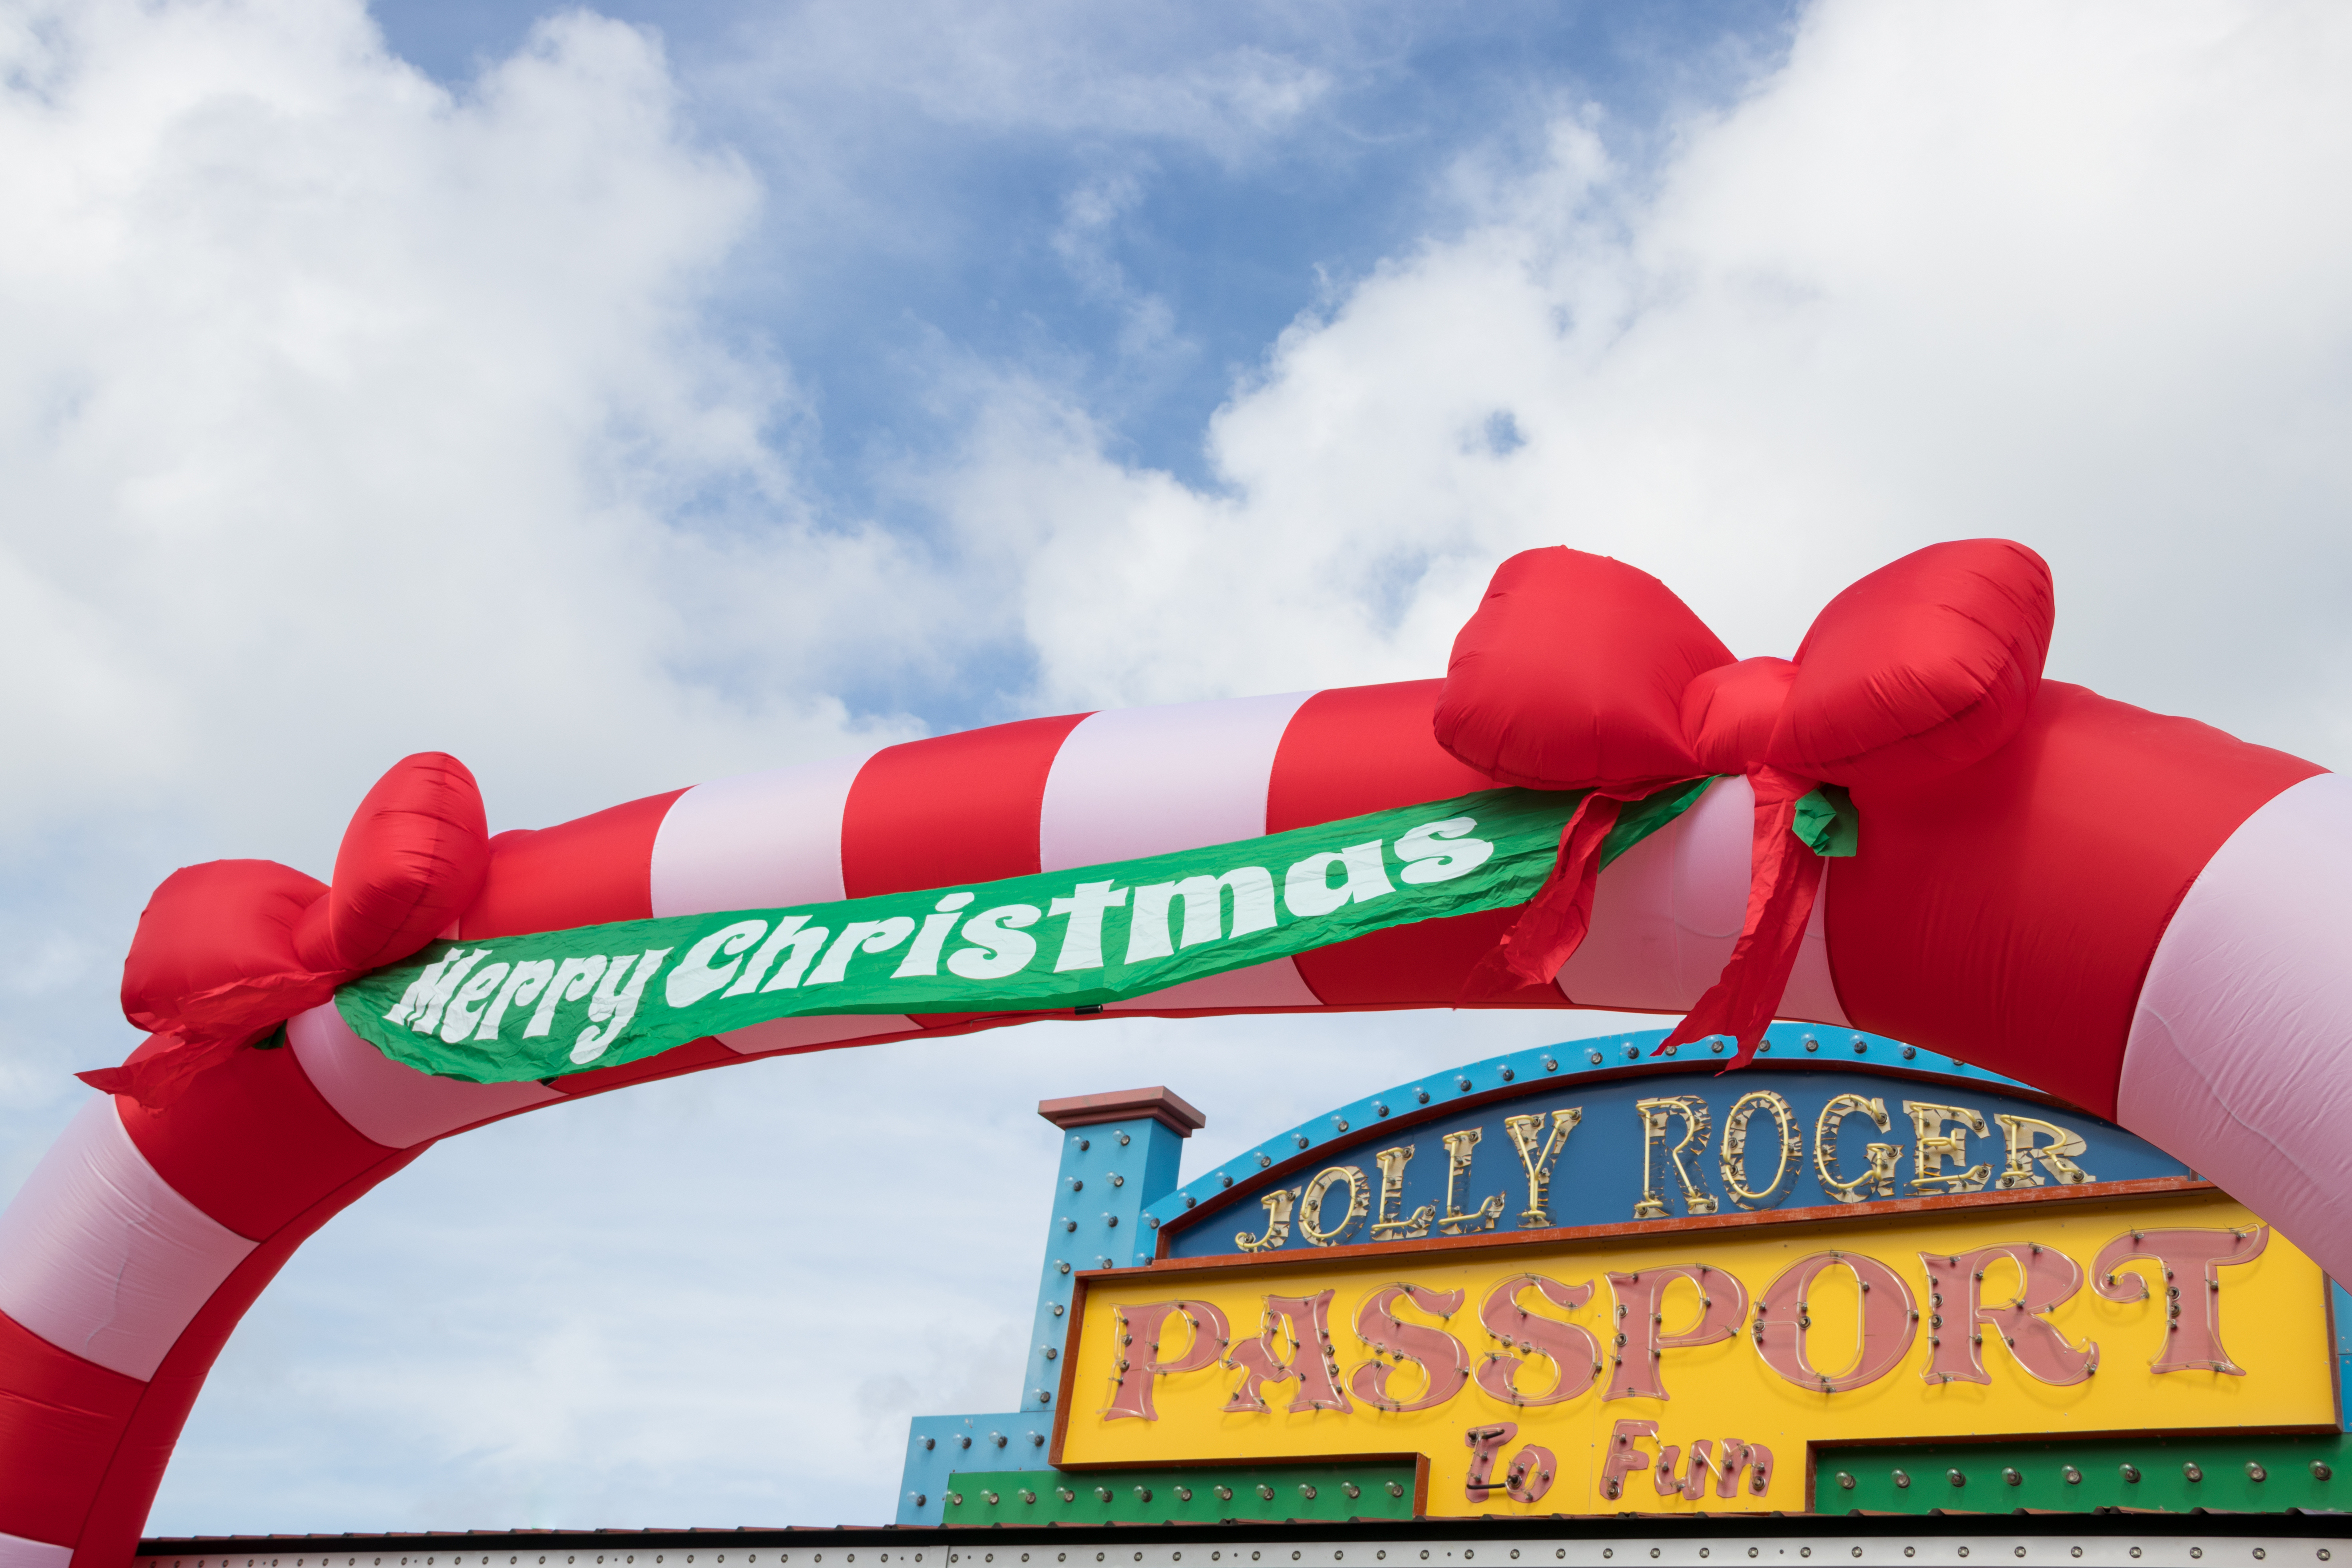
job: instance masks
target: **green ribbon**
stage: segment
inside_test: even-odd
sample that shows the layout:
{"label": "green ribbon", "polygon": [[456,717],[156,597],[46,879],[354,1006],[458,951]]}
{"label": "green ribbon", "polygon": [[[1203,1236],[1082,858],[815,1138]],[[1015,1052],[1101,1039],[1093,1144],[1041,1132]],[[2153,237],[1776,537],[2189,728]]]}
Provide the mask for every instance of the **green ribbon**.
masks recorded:
{"label": "green ribbon", "polygon": [[[638,1060],[694,1039],[793,1016],[851,1014],[1046,1013],[1096,1007],[1409,923],[1515,906],[1532,897],[1551,869],[1562,827],[1584,793],[1500,789],[1222,845],[1073,870],[826,903],[620,922],[541,933],[441,943],[340,987],[335,1005],[352,1028],[393,1058],[432,1074],[481,1083],[541,1079]],[[1627,804],[1603,845],[1603,866],[1679,816],[1712,781],[1699,778]]]}
{"label": "green ribbon", "polygon": [[1857,854],[1860,819],[1846,787],[1823,784],[1797,800],[1791,831],[1818,855],[1826,858],[1847,858]]}

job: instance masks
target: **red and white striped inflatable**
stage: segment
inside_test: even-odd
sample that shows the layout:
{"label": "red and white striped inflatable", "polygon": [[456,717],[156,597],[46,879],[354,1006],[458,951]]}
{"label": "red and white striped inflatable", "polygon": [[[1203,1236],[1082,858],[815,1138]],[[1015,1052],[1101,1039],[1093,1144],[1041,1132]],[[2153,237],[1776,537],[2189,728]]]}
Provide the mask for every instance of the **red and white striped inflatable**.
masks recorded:
{"label": "red and white striped inflatable", "polygon": [[[1832,862],[1794,962],[1780,1016],[1905,1037],[2021,1078],[2116,1120],[2221,1183],[2336,1272],[2352,1278],[2352,785],[2300,760],[2050,681],[2039,670],[2004,743],[1942,777],[1853,785],[1864,852]],[[107,1095],[86,1106],[0,1219],[0,1568],[118,1568],[128,1561],[176,1437],[209,1366],[242,1313],[304,1237],[443,1136],[579,1095],[765,1055],[1017,1021],[998,1016],[791,1019],[545,1085],[466,1085],[391,1063],[319,1005],[291,1019],[288,1049],[236,1049],[160,1109]],[[1433,738],[1441,680],[1026,721],[658,795],[551,828],[500,835],[457,931],[468,938],[664,915],[793,904],[1038,873],[1217,843],[1492,787]],[[1552,984],[1494,1005],[1682,1012],[1699,1001],[1730,957],[1750,902],[1755,787],[1744,774],[1716,782],[1696,807],[1600,875],[1590,935]],[[1407,926],[1118,1005],[1159,1014],[1451,1006],[1516,910]]]}

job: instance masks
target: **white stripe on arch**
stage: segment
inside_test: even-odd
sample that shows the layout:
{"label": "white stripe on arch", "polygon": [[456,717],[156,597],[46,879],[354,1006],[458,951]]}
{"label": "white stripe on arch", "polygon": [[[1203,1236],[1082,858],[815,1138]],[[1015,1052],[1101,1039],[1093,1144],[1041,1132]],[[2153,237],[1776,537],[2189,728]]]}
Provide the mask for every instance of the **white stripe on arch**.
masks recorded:
{"label": "white stripe on arch", "polygon": [[[848,796],[871,752],[720,780],[697,786],[674,802],[656,836],[651,869],[652,909],[656,918],[845,900],[842,835]],[[715,1037],[729,1049],[748,1057],[913,1030],[916,1025],[903,1016],[826,1016],[775,1020]]]}
{"label": "white stripe on arch", "polygon": [[1265,834],[1267,797],[1275,755],[1291,719],[1312,692],[1284,695],[1096,712],[1079,722],[1063,741],[1045,788],[1040,830],[1041,870],[1054,871],[1213,845]]}
{"label": "white stripe on arch", "polygon": [[2346,1234],[2345,1194],[2352,1188],[2352,1078],[2344,1068],[2352,1034],[2352,780],[2330,773],[2305,780],[2273,798],[2233,832],[2193,881],[2158,944],[2139,998],[2119,1074],[2117,1121],[2183,1161],[2278,1227],[2337,1279],[2352,1278],[2352,1235]]}
{"label": "white stripe on arch", "polygon": [[73,1555],[73,1547],[38,1542],[0,1531],[0,1568],[67,1568]]}
{"label": "white stripe on arch", "polygon": [[99,1096],[87,1102],[33,1172],[0,1219],[0,1311],[58,1348],[129,1377],[148,1381],[190,1320],[257,1244],[223,1226],[171,1187],[141,1155],[121,1123],[112,1096]]}
{"label": "white stripe on arch", "polygon": [[[1096,712],[1083,721],[1065,739],[1047,779],[1040,821],[1041,870],[1061,870],[1261,837],[1265,833],[1268,794],[1275,757],[1289,722],[1312,692]],[[1287,957],[1114,1005],[1118,1010],[1217,1006],[1315,1007],[1319,1002]]]}
{"label": "white stripe on arch", "polygon": [[390,1149],[406,1149],[495,1117],[565,1098],[538,1082],[476,1084],[425,1073],[389,1058],[352,1031],[331,1001],[299,1016],[289,1023],[289,1040],[305,1074],[329,1105],[364,1138]]}
{"label": "white stripe on arch", "polygon": [[651,912],[657,918],[840,900],[846,897],[841,847],[843,823],[850,790],[871,752],[862,752],[695,785],[673,802],[657,831],[650,857]]}
{"label": "white stripe on arch", "polygon": [[[1679,819],[1621,856],[1598,879],[1591,932],[1558,976],[1559,990],[1580,1006],[1661,1012],[1687,1012],[1717,979],[1734,950],[1746,916],[1753,857],[1753,793],[1744,777],[1718,779]],[[1829,887],[1824,879],[1779,1016],[1848,1027],[1830,971],[1824,926]]]}

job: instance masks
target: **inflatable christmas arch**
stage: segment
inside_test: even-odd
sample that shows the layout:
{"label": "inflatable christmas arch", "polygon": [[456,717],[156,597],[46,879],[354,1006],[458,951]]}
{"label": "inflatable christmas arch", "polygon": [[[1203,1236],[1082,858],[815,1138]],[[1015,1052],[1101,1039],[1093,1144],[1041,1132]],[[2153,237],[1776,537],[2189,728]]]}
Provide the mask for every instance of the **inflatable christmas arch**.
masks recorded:
{"label": "inflatable christmas arch", "polygon": [[145,910],[124,974],[125,1014],[150,1037],[78,1115],[0,1220],[0,1568],[126,1563],[194,1396],[237,1319],[305,1237],[444,1136],[580,1095],[766,1055],[1111,1011],[1169,1015],[1446,1006],[1603,1008],[1687,1015],[1660,1047],[1713,1037],[1723,1062],[1743,1061],[1774,1016],[1868,1030],[1959,1054],[2116,1121],[2222,1185],[2341,1279],[2352,1273],[2346,1141],[2352,1029],[2352,791],[2313,763],[2041,678],[2054,605],[2046,567],[2021,545],[1975,540],[1931,547],[1868,575],[1826,605],[1794,658],[1738,659],[1659,582],[1618,563],[1555,548],[1507,561],[1457,641],[1445,679],[1025,721],[652,796],[551,828],[489,836],[471,774],[446,755],[407,758],[361,805],[327,885],[270,862],[216,862],[174,873]]}

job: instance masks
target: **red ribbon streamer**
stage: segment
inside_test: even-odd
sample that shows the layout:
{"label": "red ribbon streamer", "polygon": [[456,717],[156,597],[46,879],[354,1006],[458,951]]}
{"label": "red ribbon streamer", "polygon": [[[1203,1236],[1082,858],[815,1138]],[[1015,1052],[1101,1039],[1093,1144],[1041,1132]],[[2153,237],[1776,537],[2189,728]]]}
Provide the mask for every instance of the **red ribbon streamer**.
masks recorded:
{"label": "red ribbon streamer", "polygon": [[1755,797],[1749,897],[1741,933],[1720,976],[1654,1052],[1654,1056],[1712,1035],[1731,1035],[1738,1048],[1726,1067],[1738,1067],[1751,1060],[1778,1009],[1799,955],[1823,872],[1824,861],[1793,832],[1797,802],[1816,785],[1811,782],[1766,765],[1748,774]]}
{"label": "red ribbon streamer", "polygon": [[[1824,869],[1822,858],[1793,831],[1797,804],[1816,784],[1767,764],[1747,774],[1755,799],[1749,896],[1741,932],[1720,976],[1653,1054],[1717,1034],[1733,1036],[1739,1047],[1727,1067],[1750,1061],[1777,1011],[1800,952]],[[1456,1005],[1496,1002],[1524,988],[1551,984],[1590,931],[1602,848],[1619,813],[1621,798],[1597,790],[1588,795],[1564,826],[1555,868],[1516,924],[1465,977]]]}
{"label": "red ribbon streamer", "polygon": [[173,1103],[198,1074],[229,1058],[240,1047],[266,1038],[279,1024],[330,999],[337,986],[364,971],[321,972],[293,971],[244,979],[217,986],[185,999],[173,1026],[153,1033],[120,1066],[79,1072],[74,1076],[100,1092],[125,1095],[157,1111]]}
{"label": "red ribbon streamer", "polygon": [[1465,977],[1456,1005],[1495,1001],[1522,988],[1549,984],[1590,931],[1601,851],[1608,833],[1617,821],[1621,798],[1595,790],[1586,795],[1564,826],[1554,868],[1517,923]]}

